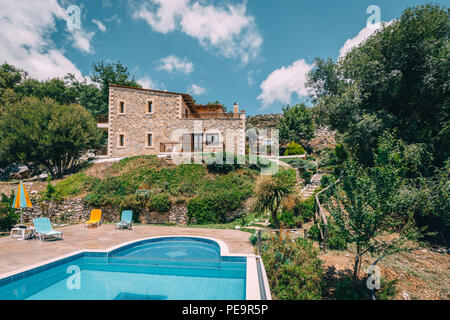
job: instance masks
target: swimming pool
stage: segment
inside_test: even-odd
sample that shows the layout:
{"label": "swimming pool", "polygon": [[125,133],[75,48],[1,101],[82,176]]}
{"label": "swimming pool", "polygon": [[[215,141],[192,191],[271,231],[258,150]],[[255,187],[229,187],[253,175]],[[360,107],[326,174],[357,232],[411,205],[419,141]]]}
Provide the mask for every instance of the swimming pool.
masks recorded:
{"label": "swimming pool", "polygon": [[[219,241],[205,238],[184,237],[161,237],[144,239],[113,248],[107,251],[82,251],[48,263],[0,279],[0,300],[26,299],[31,300],[57,300],[61,299],[74,300],[125,300],[129,299],[148,300],[238,300],[256,298],[248,293],[259,290],[257,276],[255,281],[256,264],[254,257],[227,255],[228,250],[224,244]],[[248,284],[257,287],[249,289]]]}

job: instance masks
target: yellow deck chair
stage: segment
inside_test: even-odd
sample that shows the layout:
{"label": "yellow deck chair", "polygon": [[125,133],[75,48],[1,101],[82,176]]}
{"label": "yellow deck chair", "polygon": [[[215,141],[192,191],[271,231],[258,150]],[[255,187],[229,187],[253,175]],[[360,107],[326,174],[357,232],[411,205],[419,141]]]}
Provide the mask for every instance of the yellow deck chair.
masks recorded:
{"label": "yellow deck chair", "polygon": [[102,211],[101,209],[92,209],[90,214],[90,218],[89,220],[85,222],[85,226],[88,227],[86,226],[97,224],[98,227],[101,221]]}

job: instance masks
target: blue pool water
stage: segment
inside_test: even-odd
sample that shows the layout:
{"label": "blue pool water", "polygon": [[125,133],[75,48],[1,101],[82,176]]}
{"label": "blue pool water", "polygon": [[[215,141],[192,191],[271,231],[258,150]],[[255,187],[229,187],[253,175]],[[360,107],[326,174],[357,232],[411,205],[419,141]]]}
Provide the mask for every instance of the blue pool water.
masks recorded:
{"label": "blue pool water", "polygon": [[102,300],[125,299],[150,300],[212,300],[245,299],[246,285],[246,258],[221,256],[218,244],[212,240],[186,237],[168,237],[141,241],[114,250],[108,253],[85,252],[5,279],[0,279],[0,299],[57,300],[61,299],[76,300],[84,300],[97,299]]}

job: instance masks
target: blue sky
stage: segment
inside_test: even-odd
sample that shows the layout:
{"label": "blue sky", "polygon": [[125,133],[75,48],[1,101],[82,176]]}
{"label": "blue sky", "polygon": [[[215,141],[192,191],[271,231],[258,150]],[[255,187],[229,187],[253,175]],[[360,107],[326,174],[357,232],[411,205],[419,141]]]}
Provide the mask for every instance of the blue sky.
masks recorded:
{"label": "blue sky", "polygon": [[[305,77],[315,57],[336,59],[351,47],[358,44],[381,26],[378,22],[367,26],[367,20],[374,12],[367,13],[367,8],[372,5],[378,6],[382,23],[399,17],[406,7],[431,2],[414,0],[393,0],[377,1],[355,0],[284,0],[212,1],[170,0],[0,0],[0,62],[6,61],[28,71],[30,75],[41,79],[60,77],[69,72],[73,73],[79,78],[90,77],[92,62],[121,60],[144,87],[191,93],[198,103],[218,100],[230,108],[236,101],[249,114],[279,112],[283,105],[306,101]],[[73,4],[80,8],[79,26],[71,13],[65,12]],[[434,2],[448,5],[448,1]]]}

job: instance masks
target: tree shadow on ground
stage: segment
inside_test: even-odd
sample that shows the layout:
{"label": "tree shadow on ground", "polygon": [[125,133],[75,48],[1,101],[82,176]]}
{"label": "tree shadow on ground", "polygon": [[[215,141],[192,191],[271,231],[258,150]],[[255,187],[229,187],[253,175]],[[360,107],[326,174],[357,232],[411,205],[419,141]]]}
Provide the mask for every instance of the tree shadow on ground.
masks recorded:
{"label": "tree shadow on ground", "polygon": [[324,280],[324,285],[322,289],[322,297],[326,300],[366,300],[370,299],[370,292],[366,285],[366,279],[358,279],[354,281],[352,277],[353,275],[353,270],[349,269],[342,270],[338,270],[333,266],[329,266],[325,269]]}

